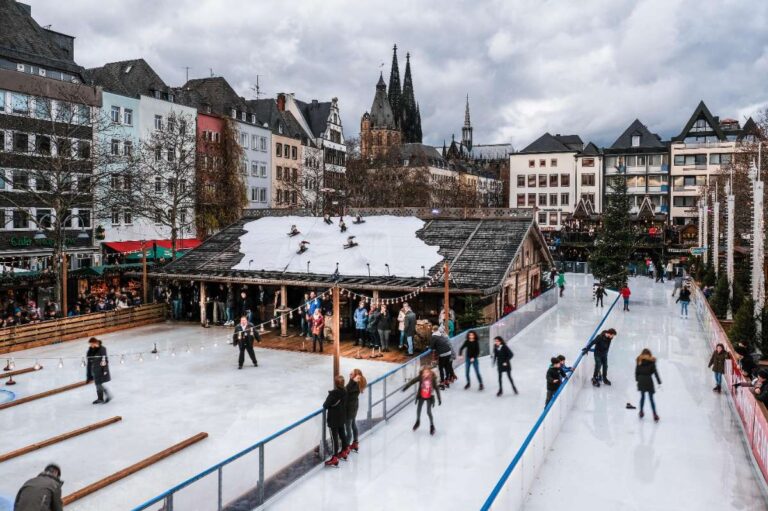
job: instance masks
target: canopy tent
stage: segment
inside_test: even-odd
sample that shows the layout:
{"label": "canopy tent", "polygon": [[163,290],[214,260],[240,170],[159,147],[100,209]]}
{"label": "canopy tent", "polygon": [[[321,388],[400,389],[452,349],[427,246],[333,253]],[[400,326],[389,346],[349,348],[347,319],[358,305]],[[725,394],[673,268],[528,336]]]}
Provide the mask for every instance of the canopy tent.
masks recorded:
{"label": "canopy tent", "polygon": [[[142,246],[146,247],[148,252],[148,258],[153,258],[149,254],[155,246],[159,248],[167,249],[169,255],[172,243],[171,240],[140,240],[138,241],[130,241],[108,242],[103,243],[105,248],[114,253],[130,254],[139,253],[139,260],[141,255]],[[189,250],[195,248],[202,242],[196,239],[179,239],[175,241],[177,253],[182,250]],[[161,253],[159,249],[157,253]]]}
{"label": "canopy tent", "polygon": [[[146,251],[147,260],[167,259],[168,260],[172,259],[172,251],[170,247],[163,247],[158,245],[156,248],[148,248]],[[129,262],[136,262],[142,260],[142,253],[141,251],[129,253],[124,259]],[[176,250],[176,256],[177,258],[189,251],[186,249],[184,250]]]}

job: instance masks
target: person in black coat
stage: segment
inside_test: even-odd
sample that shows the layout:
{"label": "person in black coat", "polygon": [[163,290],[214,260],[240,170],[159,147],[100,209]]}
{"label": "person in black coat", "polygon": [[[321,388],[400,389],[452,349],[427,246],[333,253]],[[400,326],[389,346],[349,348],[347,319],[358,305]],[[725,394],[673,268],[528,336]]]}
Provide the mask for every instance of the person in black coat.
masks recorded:
{"label": "person in black coat", "polygon": [[61,488],[63,484],[61,480],[61,470],[58,465],[50,464],[38,476],[27,481],[23,484],[16,496],[13,509],[16,511],[63,511],[63,504],[61,494]]}
{"label": "person in black coat", "polygon": [[373,305],[369,314],[368,315],[367,330],[369,342],[369,347],[381,347],[381,341],[378,334],[378,330],[381,322],[381,310]]}
{"label": "person in black coat", "polygon": [[661,381],[656,368],[656,360],[649,349],[643,349],[641,353],[636,360],[635,378],[637,383],[638,390],[641,394],[639,415],[640,419],[644,417],[644,412],[645,394],[648,394],[652,409],[655,422],[659,420],[656,409],[654,398],[655,388],[653,380],[654,375],[657,382],[661,386]]}
{"label": "person in black coat", "polygon": [[607,379],[607,358],[611,343],[617,332],[612,328],[602,332],[591,341],[582,351],[585,355],[594,346],[595,367],[592,380],[594,386],[599,387],[601,379],[605,385],[611,385],[611,381]]}
{"label": "person in black coat", "polygon": [[465,360],[465,373],[467,382],[464,388],[469,389],[471,385],[470,376],[470,368],[473,367],[477,378],[479,382],[479,390],[484,390],[484,386],[480,372],[478,359],[480,352],[480,346],[477,334],[475,331],[468,331],[465,342],[462,345],[459,350],[459,355],[461,355],[466,348],[467,353]]}
{"label": "person in black coat", "polygon": [[547,393],[545,403],[545,407],[548,405],[552,398],[559,388],[562,383],[562,378],[560,370],[562,363],[556,356],[551,359],[551,364],[546,373]]}
{"label": "person in black coat", "polygon": [[602,284],[598,284],[595,290],[596,308],[598,305],[603,308],[603,301],[604,297],[606,294],[606,292]]}
{"label": "person in black coat", "polygon": [[260,336],[258,331],[253,324],[248,321],[246,316],[242,315],[239,323],[235,328],[233,335],[233,345],[239,348],[238,369],[242,369],[245,358],[246,351],[255,368],[259,366],[255,355],[253,347],[254,340],[261,342]]}
{"label": "person in black coat", "polygon": [[89,347],[86,356],[86,380],[89,382],[94,381],[97,393],[97,398],[92,404],[97,404],[108,403],[112,397],[103,385],[111,380],[107,351],[100,340],[92,336],[88,341]]}
{"label": "person in black coat", "polygon": [[355,452],[359,451],[358,434],[358,430],[356,422],[356,418],[359,406],[359,395],[364,392],[367,382],[360,369],[353,369],[349,377],[349,381],[346,387],[347,396],[346,405],[346,421],[345,430],[348,442],[351,441],[349,448]]}
{"label": "person in black coat", "polygon": [[325,466],[337,466],[339,462],[339,458],[346,460],[349,453],[348,437],[346,436],[345,427],[347,420],[347,393],[345,387],[343,376],[339,375],[334,378],[334,388],[329,391],[323,407],[326,411],[326,421],[331,433],[333,448],[333,453],[330,459],[325,462]]}
{"label": "person in black coat", "polygon": [[440,379],[439,383],[441,390],[448,388],[455,378],[455,374],[452,367],[453,349],[449,339],[445,334],[444,326],[434,326],[432,334],[430,348],[437,358]]}
{"label": "person in black coat", "polygon": [[494,340],[494,346],[493,359],[498,371],[498,375],[499,389],[496,396],[501,396],[503,392],[502,386],[503,376],[506,373],[512,387],[514,393],[518,394],[517,390],[511,375],[511,360],[514,356],[513,353],[501,337],[497,336]]}

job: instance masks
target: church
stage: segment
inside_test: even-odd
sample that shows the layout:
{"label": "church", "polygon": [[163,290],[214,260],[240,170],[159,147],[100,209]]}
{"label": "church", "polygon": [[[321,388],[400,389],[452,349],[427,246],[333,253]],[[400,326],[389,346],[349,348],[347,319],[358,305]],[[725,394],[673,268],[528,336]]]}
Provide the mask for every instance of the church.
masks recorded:
{"label": "church", "polygon": [[410,53],[406,54],[406,62],[404,79],[401,86],[399,67],[397,57],[397,45],[393,49],[393,55],[388,88],[382,73],[376,86],[376,91],[370,111],[363,114],[361,121],[360,144],[362,158],[376,158],[384,155],[391,147],[405,144],[422,142],[421,118],[418,104],[415,99],[410,63]]}

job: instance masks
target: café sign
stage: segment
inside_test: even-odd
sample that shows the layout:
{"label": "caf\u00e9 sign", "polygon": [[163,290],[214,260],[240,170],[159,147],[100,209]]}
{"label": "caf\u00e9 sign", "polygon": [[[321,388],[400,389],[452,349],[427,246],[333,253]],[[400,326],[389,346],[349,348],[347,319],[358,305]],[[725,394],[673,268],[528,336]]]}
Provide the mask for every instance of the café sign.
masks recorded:
{"label": "caf\u00e9 sign", "polygon": [[[12,236],[9,241],[11,246],[16,248],[31,247],[38,247],[53,248],[55,245],[55,240],[49,238],[39,239],[35,239],[29,236]],[[64,241],[64,245],[74,245],[76,240],[68,237]]]}

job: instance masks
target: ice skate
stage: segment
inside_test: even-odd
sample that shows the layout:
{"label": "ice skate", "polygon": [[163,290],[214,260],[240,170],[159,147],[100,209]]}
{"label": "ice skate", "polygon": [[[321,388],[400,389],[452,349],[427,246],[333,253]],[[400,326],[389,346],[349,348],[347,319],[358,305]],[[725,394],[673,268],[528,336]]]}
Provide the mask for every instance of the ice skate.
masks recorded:
{"label": "ice skate", "polygon": [[347,447],[338,454],[338,457],[346,462],[351,449],[348,447]]}
{"label": "ice skate", "polygon": [[640,416],[638,417],[642,419],[643,417],[644,419],[644,412],[641,410],[638,415]]}
{"label": "ice skate", "polygon": [[420,421],[417,420],[412,429],[415,431],[419,428],[420,424]]}
{"label": "ice skate", "polygon": [[598,379],[594,378],[592,380],[592,385],[599,388],[600,387],[600,383]]}
{"label": "ice skate", "polygon": [[92,404],[100,404],[104,403],[104,400],[100,398],[93,401]]}
{"label": "ice skate", "polygon": [[483,391],[484,389],[484,384],[480,383],[479,388],[480,391]]}
{"label": "ice skate", "polygon": [[469,389],[471,385],[470,383],[467,383],[464,387],[465,390]]}
{"label": "ice skate", "polygon": [[503,392],[501,389],[497,392],[496,396],[497,394],[497,398],[498,397],[502,396]]}
{"label": "ice skate", "polygon": [[356,441],[352,443],[349,448],[356,453],[359,452],[359,443]]}
{"label": "ice skate", "polygon": [[436,430],[433,424],[432,426],[431,424],[430,429],[430,435],[434,436]]}
{"label": "ice skate", "polygon": [[603,381],[604,384],[610,386],[612,385],[611,381],[606,378],[604,378]]}
{"label": "ice skate", "polygon": [[661,419],[660,418],[655,412],[653,416],[655,422],[657,422]]}
{"label": "ice skate", "polygon": [[512,386],[514,394],[518,395],[516,394],[518,394],[518,390],[517,390],[516,386],[512,385],[514,386]]}
{"label": "ice skate", "polygon": [[331,466],[336,467],[337,467],[339,463],[339,459],[334,455],[328,460],[323,464],[327,467]]}

